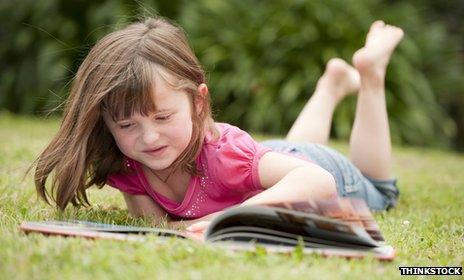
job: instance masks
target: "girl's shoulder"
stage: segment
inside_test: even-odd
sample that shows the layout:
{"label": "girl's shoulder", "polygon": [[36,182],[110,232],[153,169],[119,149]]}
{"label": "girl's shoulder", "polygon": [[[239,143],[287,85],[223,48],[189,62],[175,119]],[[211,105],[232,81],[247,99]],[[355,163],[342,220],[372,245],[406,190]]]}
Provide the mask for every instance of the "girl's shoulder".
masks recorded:
{"label": "girl's shoulder", "polygon": [[133,195],[146,195],[146,191],[143,187],[143,183],[141,182],[139,174],[140,170],[138,170],[137,162],[128,158],[124,158],[124,164],[127,168],[128,172],[121,172],[110,174],[107,179],[106,184],[119,190]]}
{"label": "girl's shoulder", "polygon": [[214,137],[212,133],[207,133],[205,139],[205,145],[219,145],[239,141],[254,141],[249,134],[238,127],[227,123],[223,123],[215,122],[214,124],[219,134],[217,137]]}
{"label": "girl's shoulder", "polygon": [[258,175],[258,164],[259,160],[263,155],[272,149],[265,147],[256,141],[246,132],[235,126],[225,123],[214,123],[221,134],[217,139],[206,138],[205,144],[200,155],[202,167],[208,169],[209,177],[220,185],[237,190],[241,190],[245,186],[252,186],[257,190],[260,185]]}

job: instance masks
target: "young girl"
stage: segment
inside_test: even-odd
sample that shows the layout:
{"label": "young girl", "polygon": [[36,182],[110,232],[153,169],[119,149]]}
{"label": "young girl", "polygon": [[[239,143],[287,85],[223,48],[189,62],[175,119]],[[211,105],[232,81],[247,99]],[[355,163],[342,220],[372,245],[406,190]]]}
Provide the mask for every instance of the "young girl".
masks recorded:
{"label": "young girl", "polygon": [[[107,184],[121,191],[130,213],[135,216],[151,215],[156,223],[165,217],[169,220],[187,219],[194,222],[201,218],[206,220],[227,207],[285,201],[326,199],[337,195],[363,198],[371,209],[384,210],[394,206],[398,193],[391,171],[391,147],[384,91],[384,77],[391,54],[403,36],[402,30],[378,21],[371,26],[365,46],[355,53],[353,61],[355,69],[339,58],[329,61],[325,73],[318,82],[316,90],[284,140],[275,140],[258,143],[245,132],[228,124],[214,122],[211,115],[209,93],[203,70],[187,42],[182,29],[162,19],[148,19],[107,35],[93,47],[76,74],[58,133],[36,161],[35,182],[38,193],[47,203],[51,197],[62,211],[70,202],[74,205],[88,205],[86,189],[93,185],[101,187]],[[359,91],[356,115],[350,141],[350,161],[337,152],[324,146],[328,139],[333,110],[346,94]],[[47,179],[52,171],[51,194],[45,187]]]}

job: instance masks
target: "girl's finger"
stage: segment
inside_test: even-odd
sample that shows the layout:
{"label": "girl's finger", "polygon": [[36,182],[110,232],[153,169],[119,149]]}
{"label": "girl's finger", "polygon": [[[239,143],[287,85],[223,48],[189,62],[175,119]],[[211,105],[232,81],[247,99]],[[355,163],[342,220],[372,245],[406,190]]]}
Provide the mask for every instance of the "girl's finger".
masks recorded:
{"label": "girl's finger", "polygon": [[208,227],[211,222],[209,221],[200,221],[186,228],[187,231],[194,232],[203,231]]}

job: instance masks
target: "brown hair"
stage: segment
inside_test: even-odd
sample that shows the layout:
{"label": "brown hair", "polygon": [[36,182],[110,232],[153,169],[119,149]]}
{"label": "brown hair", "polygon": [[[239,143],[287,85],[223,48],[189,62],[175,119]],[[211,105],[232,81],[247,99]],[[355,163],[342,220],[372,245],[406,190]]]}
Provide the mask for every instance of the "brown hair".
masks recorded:
{"label": "brown hair", "polygon": [[[127,117],[136,112],[146,115],[154,111],[155,107],[152,92],[154,88],[154,75],[159,75],[174,88],[184,90],[190,96],[192,112],[192,135],[189,145],[173,163],[173,170],[180,168],[193,175],[197,173],[195,162],[202,145],[205,134],[208,129],[216,138],[219,133],[215,128],[211,112],[209,97],[204,97],[196,90],[200,84],[205,82],[205,75],[198,60],[189,46],[184,33],[181,28],[161,18],[149,18],[142,22],[134,23],[120,30],[108,34],[93,47],[79,68],[73,82],[70,94],[65,106],[64,115],[59,131],[35,162],[35,183],[38,195],[48,203],[50,198],[54,201],[59,209],[64,210],[70,201],[74,206],[83,205],[90,205],[85,190],[94,184],[102,188],[111,173],[126,172],[123,162],[124,158],[105,124],[102,116],[104,111],[108,112],[114,119]],[[47,190],[45,185],[50,172],[54,172],[51,184],[51,195]],[[171,78],[167,78],[162,73],[168,73]]]}

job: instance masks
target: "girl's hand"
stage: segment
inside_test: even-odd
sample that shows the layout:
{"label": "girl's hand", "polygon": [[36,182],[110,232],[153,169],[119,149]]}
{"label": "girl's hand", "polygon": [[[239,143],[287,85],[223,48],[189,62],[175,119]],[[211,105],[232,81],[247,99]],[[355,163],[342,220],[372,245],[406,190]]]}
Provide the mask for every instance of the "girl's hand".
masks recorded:
{"label": "girl's hand", "polygon": [[205,232],[207,228],[211,223],[211,221],[207,220],[205,221],[200,221],[195,223],[191,225],[186,228],[186,231],[193,232]]}
{"label": "girl's hand", "polygon": [[187,227],[185,232],[186,236],[192,239],[197,241],[204,242],[205,240],[205,232],[208,226],[210,225],[211,221],[199,221]]}
{"label": "girl's hand", "polygon": [[179,230],[183,230],[185,234],[189,237],[198,241],[204,241],[204,234],[213,219],[223,211],[219,211],[205,216],[201,218],[193,220],[181,221],[176,221],[168,223],[171,228]]}

